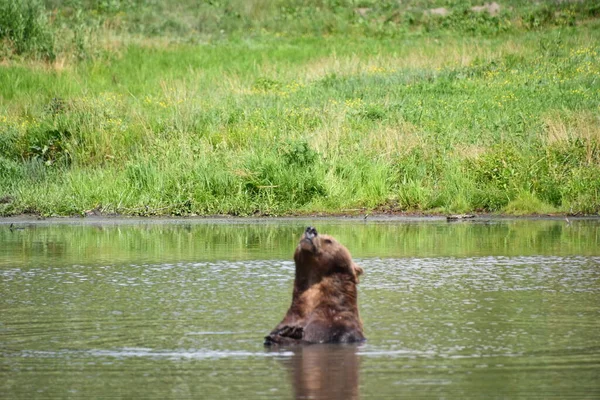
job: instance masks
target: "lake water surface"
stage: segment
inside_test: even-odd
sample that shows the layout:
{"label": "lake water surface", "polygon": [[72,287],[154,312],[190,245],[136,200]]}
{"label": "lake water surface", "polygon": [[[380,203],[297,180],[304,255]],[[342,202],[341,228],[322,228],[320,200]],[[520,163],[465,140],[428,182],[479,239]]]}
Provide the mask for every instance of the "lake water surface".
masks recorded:
{"label": "lake water surface", "polygon": [[[23,221],[12,226],[0,221],[0,399],[62,398],[283,398],[362,399],[379,398],[600,398],[600,220],[496,220],[450,223],[443,220],[373,220],[314,220],[123,220],[52,222]],[[294,269],[292,253],[307,224],[332,235],[348,247],[365,272],[359,288],[359,305],[368,342],[354,346],[316,345],[275,351],[263,348],[263,338],[281,319],[290,303]]]}

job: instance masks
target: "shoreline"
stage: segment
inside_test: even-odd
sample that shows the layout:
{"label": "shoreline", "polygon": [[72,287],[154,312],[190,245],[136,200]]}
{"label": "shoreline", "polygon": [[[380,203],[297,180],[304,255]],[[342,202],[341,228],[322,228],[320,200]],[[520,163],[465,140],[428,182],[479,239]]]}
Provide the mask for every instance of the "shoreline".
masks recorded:
{"label": "shoreline", "polygon": [[43,217],[31,214],[0,217],[0,226],[15,224],[28,225],[79,224],[84,225],[107,224],[147,224],[170,223],[175,224],[188,223],[199,224],[203,223],[224,224],[253,224],[283,222],[306,221],[312,220],[331,221],[361,222],[365,223],[398,222],[402,223],[427,222],[468,223],[484,223],[495,221],[527,220],[531,221],[540,220],[563,220],[570,224],[570,221],[595,220],[600,221],[600,215],[580,215],[576,216],[565,214],[536,214],[518,215],[483,213],[465,217],[453,215],[417,213],[363,213],[361,214],[316,214],[281,216],[253,216],[245,217],[222,215],[198,216],[138,216],[116,215],[62,216]]}

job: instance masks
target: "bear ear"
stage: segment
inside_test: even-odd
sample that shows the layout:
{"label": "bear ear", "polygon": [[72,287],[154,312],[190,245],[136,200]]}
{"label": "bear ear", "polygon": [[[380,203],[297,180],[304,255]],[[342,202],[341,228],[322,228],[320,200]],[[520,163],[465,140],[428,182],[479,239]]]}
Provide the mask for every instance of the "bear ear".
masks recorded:
{"label": "bear ear", "polygon": [[360,283],[359,276],[363,274],[364,272],[363,268],[361,267],[357,264],[353,262],[352,265],[354,272],[355,277],[356,279],[356,283]]}

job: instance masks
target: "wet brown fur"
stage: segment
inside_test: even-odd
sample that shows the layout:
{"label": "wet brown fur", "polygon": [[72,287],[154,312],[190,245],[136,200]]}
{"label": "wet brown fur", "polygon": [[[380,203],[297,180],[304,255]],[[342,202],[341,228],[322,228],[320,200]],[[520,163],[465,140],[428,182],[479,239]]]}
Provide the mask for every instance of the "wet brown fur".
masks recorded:
{"label": "wet brown fur", "polygon": [[365,341],[357,303],[357,285],[363,269],[354,263],[348,250],[331,236],[318,234],[312,238],[305,233],[301,238],[294,255],[296,267],[292,303],[281,323],[266,337],[265,344],[334,343],[343,343]]}

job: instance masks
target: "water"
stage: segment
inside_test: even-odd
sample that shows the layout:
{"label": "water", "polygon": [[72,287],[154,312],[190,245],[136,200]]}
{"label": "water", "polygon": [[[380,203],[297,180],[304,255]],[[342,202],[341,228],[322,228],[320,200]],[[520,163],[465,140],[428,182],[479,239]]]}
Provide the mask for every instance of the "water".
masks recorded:
{"label": "water", "polygon": [[[450,223],[440,220],[385,220],[364,222],[355,220],[282,220],[238,222],[210,220],[178,221],[144,220],[72,221],[68,223],[22,222],[10,229],[7,223],[0,224],[0,399],[59,398],[329,398],[600,398],[600,220],[501,220],[488,221]],[[293,274],[292,252],[304,227],[309,224],[340,239],[365,271],[360,287],[359,302],[368,343],[350,346],[320,345],[274,351],[263,348],[262,339],[281,319],[290,303]]]}

